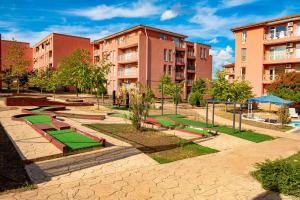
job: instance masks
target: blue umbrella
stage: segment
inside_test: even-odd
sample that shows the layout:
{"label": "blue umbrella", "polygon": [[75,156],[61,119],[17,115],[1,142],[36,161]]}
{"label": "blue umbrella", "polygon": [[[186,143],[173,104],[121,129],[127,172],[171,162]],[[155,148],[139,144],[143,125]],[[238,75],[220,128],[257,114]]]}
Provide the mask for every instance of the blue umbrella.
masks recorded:
{"label": "blue umbrella", "polygon": [[270,103],[278,105],[291,105],[294,103],[291,101],[282,99],[282,98],[272,95],[264,95],[266,96],[257,97],[249,99],[250,102],[266,103]]}
{"label": "blue umbrella", "polygon": [[[270,103],[269,109],[269,113],[271,110],[271,104],[282,105],[291,105],[294,103],[291,101],[282,99],[282,98],[272,95],[264,95],[266,96],[257,97],[249,99],[249,102],[267,103]],[[269,117],[269,121],[270,123],[270,119]]]}

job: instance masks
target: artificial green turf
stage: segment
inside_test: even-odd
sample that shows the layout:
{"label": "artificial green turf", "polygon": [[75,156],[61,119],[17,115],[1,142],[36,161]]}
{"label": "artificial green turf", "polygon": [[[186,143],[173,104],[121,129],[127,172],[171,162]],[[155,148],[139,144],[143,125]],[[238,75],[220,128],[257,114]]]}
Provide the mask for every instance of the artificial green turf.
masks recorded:
{"label": "artificial green turf", "polygon": [[[250,131],[245,131],[247,130],[241,131],[234,131],[233,128],[232,128],[225,126],[214,126],[213,128],[211,124],[208,124],[208,127],[212,129],[217,130],[220,132],[237,137],[250,141],[257,143],[265,141],[274,139],[274,138],[268,135],[263,134]],[[187,125],[191,126],[195,126],[204,128],[206,127],[206,123],[201,121],[190,120],[186,119],[182,116],[172,115],[165,115],[165,116],[178,123]]]}
{"label": "artificial green turf", "polygon": [[33,124],[45,124],[52,125],[52,121],[50,116],[46,115],[33,115],[29,116],[21,117],[28,121],[32,123]]}
{"label": "artificial green turf", "polygon": [[108,116],[114,117],[118,117],[127,118],[127,114],[117,113],[113,113]]}
{"label": "artificial green turf", "polygon": [[101,142],[96,141],[90,138],[79,133],[73,131],[69,129],[65,130],[63,130],[47,131],[48,134],[52,136],[57,140],[61,142],[66,145],[66,146],[72,150],[76,150],[84,148],[100,146],[101,144]]}
{"label": "artificial green turf", "polygon": [[208,136],[213,135],[208,132],[202,130],[190,128],[188,127],[183,127],[185,128],[181,128],[181,129],[189,131],[195,133],[201,134],[205,136]]}
{"label": "artificial green turf", "polygon": [[170,127],[174,128],[177,126],[174,124],[173,123],[161,118],[156,119],[157,123],[158,122],[162,125],[166,127]]}
{"label": "artificial green turf", "polygon": [[42,106],[42,107],[31,109],[30,110],[30,111],[35,112],[39,112],[49,109],[47,108],[52,108],[49,106]]}

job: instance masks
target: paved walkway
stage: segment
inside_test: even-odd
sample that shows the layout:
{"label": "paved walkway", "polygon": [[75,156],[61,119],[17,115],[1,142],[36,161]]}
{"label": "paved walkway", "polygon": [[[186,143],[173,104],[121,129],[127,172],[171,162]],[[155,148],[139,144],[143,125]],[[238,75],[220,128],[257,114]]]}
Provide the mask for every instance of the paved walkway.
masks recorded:
{"label": "paved walkway", "polygon": [[[261,186],[249,173],[254,170],[255,163],[264,161],[266,159],[274,159],[282,157],[286,157],[300,151],[300,137],[296,134],[275,133],[271,130],[259,130],[261,132],[273,135],[281,134],[281,138],[274,140],[261,143],[253,143],[226,135],[220,135],[212,140],[200,141],[203,145],[215,148],[221,150],[221,152],[160,165],[153,162],[143,154],[139,154],[128,158],[85,169],[59,176],[54,177],[46,182],[40,183],[37,189],[18,193],[11,193],[0,196],[0,199],[31,199],[53,199],[57,200],[62,199],[139,199],[201,199],[225,200],[238,199],[291,199],[290,197],[282,196],[262,190]],[[72,123],[73,126],[80,126],[81,121],[66,119],[68,123]],[[171,134],[179,135],[183,133],[173,132],[167,132]],[[220,117],[215,120],[225,120]],[[119,118],[114,119],[107,119],[114,121]],[[186,135],[181,137],[193,137]]]}
{"label": "paved walkway", "polygon": [[[281,138],[276,140],[260,143],[255,143],[230,150],[204,156],[197,157],[167,164],[161,165],[152,165],[147,167],[103,175],[99,174],[92,177],[85,177],[81,175],[79,179],[69,179],[63,183],[41,186],[34,190],[18,193],[7,194],[0,197],[0,199],[67,199],[214,199],[274,199],[274,194],[265,193],[258,182],[253,179],[249,174],[255,163],[265,160],[266,158],[273,159],[283,156],[289,156],[300,150],[300,142],[292,139]],[[292,199],[288,197],[282,197],[282,199]]]}

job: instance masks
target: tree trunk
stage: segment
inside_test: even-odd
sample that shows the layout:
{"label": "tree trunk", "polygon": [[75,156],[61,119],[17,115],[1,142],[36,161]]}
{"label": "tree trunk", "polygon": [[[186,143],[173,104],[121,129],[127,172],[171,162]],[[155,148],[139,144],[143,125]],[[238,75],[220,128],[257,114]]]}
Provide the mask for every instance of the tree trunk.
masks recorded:
{"label": "tree trunk", "polygon": [[99,99],[98,95],[96,95],[97,103],[97,108],[99,111]]}
{"label": "tree trunk", "polygon": [[104,94],[102,92],[102,103],[104,106]]}
{"label": "tree trunk", "polygon": [[56,93],[54,88],[53,93],[53,98],[55,101],[55,95]]}
{"label": "tree trunk", "polygon": [[17,78],[17,94],[19,94],[19,80]]}
{"label": "tree trunk", "polygon": [[79,95],[78,92],[78,88],[76,86],[76,95],[77,99]]}

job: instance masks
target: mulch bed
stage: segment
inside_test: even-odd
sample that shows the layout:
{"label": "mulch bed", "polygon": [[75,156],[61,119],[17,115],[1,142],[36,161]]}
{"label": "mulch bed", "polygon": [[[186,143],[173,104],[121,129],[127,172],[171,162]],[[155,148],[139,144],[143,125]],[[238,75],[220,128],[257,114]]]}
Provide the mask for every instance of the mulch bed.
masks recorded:
{"label": "mulch bed", "polygon": [[1,123],[0,125],[0,192],[2,192],[8,190],[15,189],[29,185],[31,182],[24,168],[24,164],[15,148],[13,144],[10,140]]}

